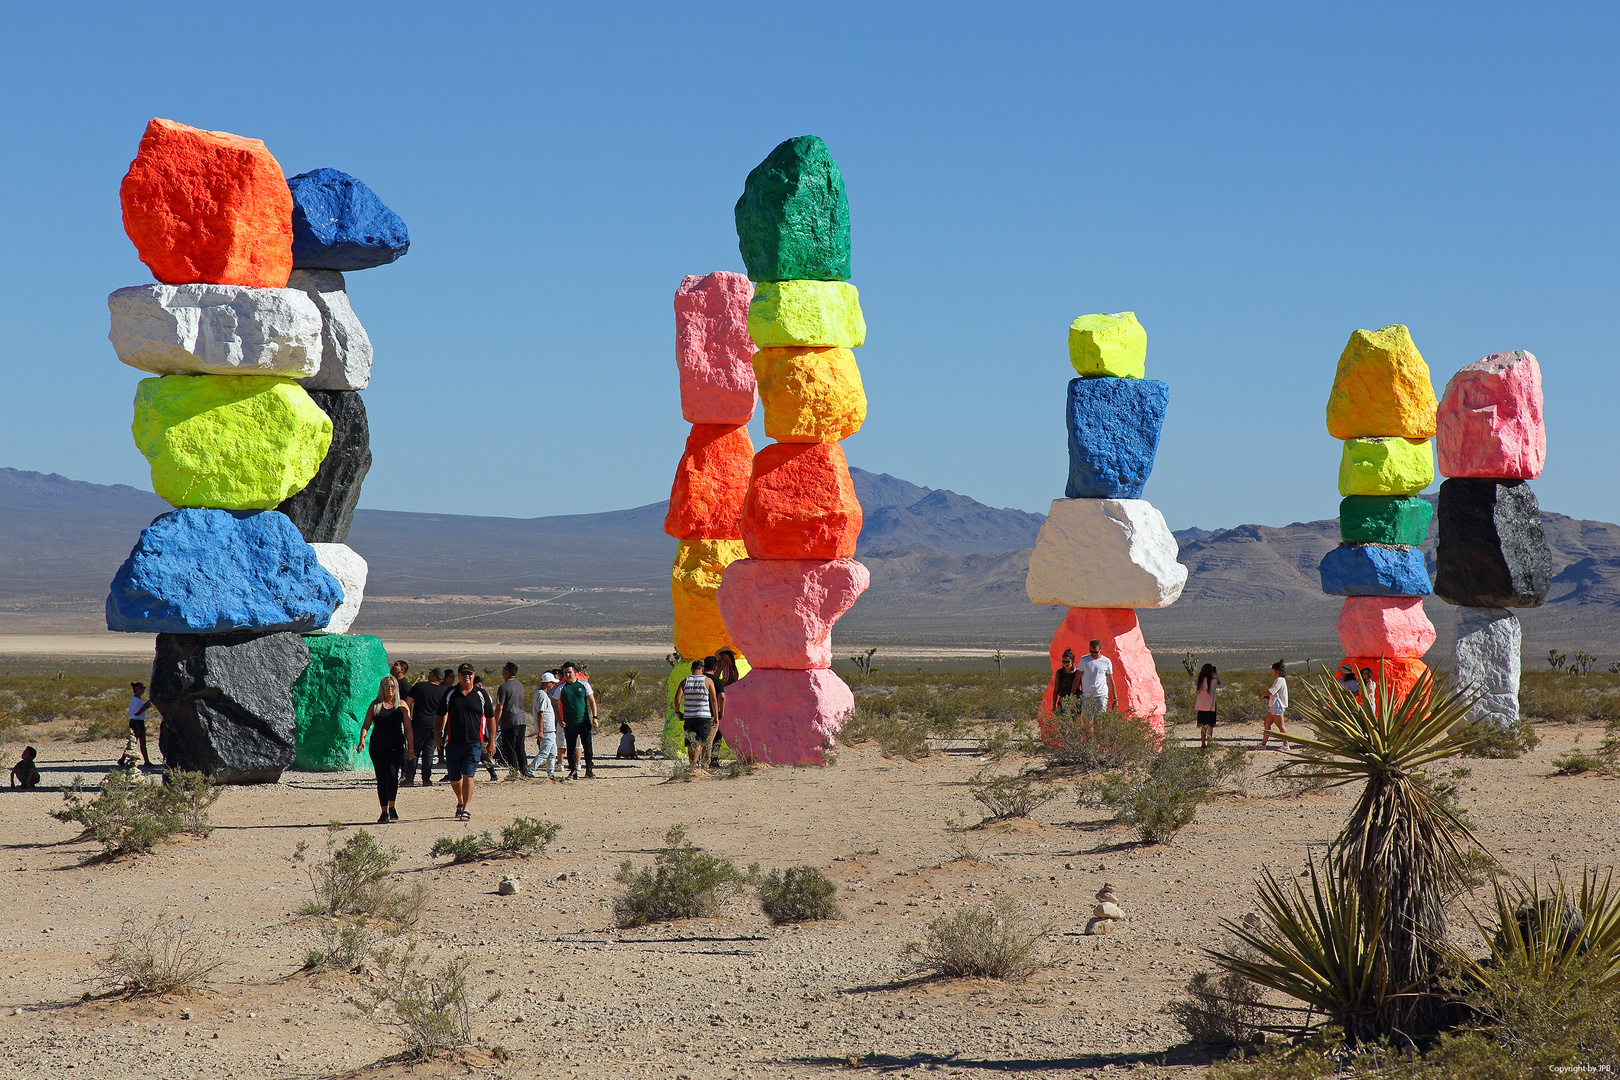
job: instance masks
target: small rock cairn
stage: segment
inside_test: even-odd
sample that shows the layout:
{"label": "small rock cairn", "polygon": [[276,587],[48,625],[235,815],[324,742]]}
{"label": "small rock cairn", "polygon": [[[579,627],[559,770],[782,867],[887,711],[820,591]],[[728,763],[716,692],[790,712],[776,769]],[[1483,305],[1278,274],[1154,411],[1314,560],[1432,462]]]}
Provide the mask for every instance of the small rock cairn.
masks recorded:
{"label": "small rock cairn", "polygon": [[120,289],[110,296],[111,342],[121,362],[156,375],[138,384],[132,434],[151,465],[154,490],[177,509],[148,525],[112,582],[105,612],[110,630],[158,634],[150,692],[163,719],[159,747],[167,766],[198,770],[227,782],[273,782],[296,759],[301,767],[348,768],[362,713],[387,669],[386,652],[377,638],[345,635],[362,603],[367,563],[344,543],[371,459],[367,419],[358,393],[369,381],[373,347],[347,299],[342,271],[392,263],[409,248],[405,225],[359,180],[327,168],[288,178],[261,141],[153,119],[120,188],[125,230],[158,283]]}
{"label": "small rock cairn", "polygon": [[865,323],[850,275],[849,208],[842,174],[822,139],[804,135],[779,144],[748,176],[734,213],[741,255],[754,289],[747,311],[747,331],[758,350],[752,357],[768,437],[775,441],[753,457],[739,525],[747,557],[727,565],[717,598],[728,634],[754,667],[728,690],[723,734],[742,756],[773,764],[820,764],[854,705],[852,691],[831,669],[830,628],[869,585],[868,571],[853,559],[863,516],[840,442],[861,429],[867,401],[852,350],[864,343]]}
{"label": "small rock cairn", "polygon": [[1324,593],[1346,597],[1336,626],[1345,655],[1340,670],[1370,671],[1374,681],[1402,697],[1427,670],[1422,658],[1435,641],[1435,629],[1423,609],[1422,597],[1432,592],[1421,545],[1426,538],[1433,510],[1418,494],[1434,480],[1431,442],[1436,430],[1436,405],[1428,368],[1404,325],[1395,324],[1376,331],[1355,330],[1341,356],[1326,409],[1328,432],[1344,442],[1339,474],[1341,544],[1326,554],[1318,569]]}
{"label": "small rock cairn", "polygon": [[1551,562],[1535,496],[1526,482],[1539,476],[1545,463],[1546,446],[1541,379],[1537,359],[1527,351],[1494,353],[1462,368],[1448,382],[1439,407],[1437,441],[1440,473],[1447,477],[1439,491],[1436,594],[1456,607],[1453,682],[1484,691],[1468,719],[1509,727],[1518,719],[1522,628],[1510,608],[1541,606],[1551,583]]}
{"label": "small rock cairn", "polygon": [[1116,923],[1124,920],[1125,915],[1118,902],[1118,898],[1111,884],[1105,883],[1095,895],[1095,902],[1092,913],[1084,932],[1088,935],[1106,935],[1112,932]]}
{"label": "small rock cairn", "polygon": [[[1026,587],[1031,602],[1070,608],[1053,637],[1049,653],[1054,672],[1066,648],[1082,660],[1095,638],[1112,663],[1120,713],[1146,721],[1162,736],[1167,703],[1154,661],[1142,635],[1135,609],[1169,607],[1181,594],[1189,572],[1177,561],[1178,545],[1161,512],[1140,497],[1152,470],[1168,402],[1168,385],[1145,377],[1146,332],[1132,312],[1080,316],[1068,329],[1070,363],[1079,375],[1068,383],[1065,415],[1068,433],[1069,474],[1064,498],[1053,501],[1030,558]],[[1041,737],[1051,745],[1061,738],[1052,718],[1055,677],[1046,690],[1041,712]]]}

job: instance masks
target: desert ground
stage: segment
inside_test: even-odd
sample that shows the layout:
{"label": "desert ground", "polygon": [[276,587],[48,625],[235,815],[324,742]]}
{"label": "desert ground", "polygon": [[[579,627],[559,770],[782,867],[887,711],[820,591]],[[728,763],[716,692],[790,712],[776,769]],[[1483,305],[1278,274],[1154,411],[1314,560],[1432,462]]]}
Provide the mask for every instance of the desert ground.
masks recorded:
{"label": "desert ground", "polygon": [[[535,1076],[624,1077],[816,1077],[856,1067],[887,1076],[1199,1076],[1208,1064],[1163,1010],[1224,937],[1219,924],[1253,910],[1253,881],[1263,869],[1295,877],[1346,815],[1348,792],[1291,794],[1259,775],[1282,755],[1254,749],[1250,768],[1167,844],[1149,846],[1065,793],[1032,816],[953,835],[945,822],[981,819],[966,782],[984,768],[1007,773],[1037,763],[1015,756],[988,763],[965,738],[915,762],[885,758],[873,743],[842,748],[832,767],[766,769],[736,778],[671,779],[667,762],[601,761],[597,781],[479,783],[470,826],[452,820],[453,798],[444,784],[401,791],[402,822],[379,827],[370,773],[287,773],[278,785],[227,788],[213,811],[214,833],[109,863],[46,812],[62,802],[56,789],[0,797],[7,916],[0,928],[0,1056],[24,1076],[128,1077]],[[410,932],[430,959],[470,956],[476,1047],[415,1067],[400,1061],[396,1032],[349,1004],[364,989],[358,976],[303,971],[305,951],[320,944],[320,918],[294,913],[313,896],[304,869],[289,859],[299,839],[319,850],[331,822],[372,830],[401,856],[396,872],[429,888],[427,912]],[[1576,743],[1595,745],[1601,727],[1541,723],[1541,746],[1518,760],[1461,760],[1463,804],[1484,843],[1509,871],[1546,873],[1620,861],[1615,825],[1616,782],[1589,775],[1556,777],[1550,761]],[[620,861],[649,865],[669,824],[680,822],[703,849],[767,869],[808,863],[835,881],[844,919],[775,929],[745,893],[718,917],[616,931],[611,913]],[[985,901],[999,890],[1051,925],[1050,966],[1023,984],[927,978],[908,968],[901,954],[935,916]],[[101,994],[95,970],[128,919],[162,914],[182,919],[226,962],[200,994],[132,999]],[[516,815],[547,817],[563,829],[544,856],[451,866],[426,856],[434,839],[507,824]],[[102,774],[122,744],[50,741],[51,731],[32,727],[49,788]],[[1083,934],[1094,892],[1112,883],[1128,918],[1109,936]],[[1257,726],[1218,727],[1220,741],[1256,747]],[[1454,909],[1459,942],[1472,933],[1464,905],[1484,906],[1483,890]],[[497,894],[504,875],[522,879],[517,895]],[[657,745],[651,725],[641,729],[641,745]]]}

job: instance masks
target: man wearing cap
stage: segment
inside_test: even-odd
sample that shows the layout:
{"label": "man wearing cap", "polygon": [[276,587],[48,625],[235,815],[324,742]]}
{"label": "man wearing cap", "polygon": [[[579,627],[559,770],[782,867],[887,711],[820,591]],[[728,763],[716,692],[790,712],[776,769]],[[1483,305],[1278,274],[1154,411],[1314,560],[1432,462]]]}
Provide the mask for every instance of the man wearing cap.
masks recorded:
{"label": "man wearing cap", "polygon": [[538,750],[527,772],[530,777],[538,771],[541,761],[545,761],[548,780],[556,781],[557,756],[556,717],[550,692],[558,685],[557,676],[548,670],[540,676],[540,684],[534,695],[534,713],[536,720]]}
{"label": "man wearing cap", "polygon": [[445,698],[449,688],[446,674],[443,669],[435,667],[430,670],[427,677],[413,684],[409,693],[413,739],[412,744],[416,752],[415,756],[407,761],[403,786],[413,786],[416,770],[420,767],[421,781],[424,786],[432,786],[431,772],[434,762],[435,747],[441,742]]}
{"label": "man wearing cap", "polygon": [[465,663],[458,667],[458,685],[446,695],[442,741],[450,784],[458,800],[455,817],[459,820],[470,820],[470,802],[481,755],[487,749],[492,749],[493,735],[493,706],[486,694],[474,685],[474,668]]}

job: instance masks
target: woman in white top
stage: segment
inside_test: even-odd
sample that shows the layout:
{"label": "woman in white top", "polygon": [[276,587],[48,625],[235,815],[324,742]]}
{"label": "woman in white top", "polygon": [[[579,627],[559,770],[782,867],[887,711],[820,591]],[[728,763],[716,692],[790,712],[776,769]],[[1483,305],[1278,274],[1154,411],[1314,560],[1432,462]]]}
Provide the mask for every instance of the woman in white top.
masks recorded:
{"label": "woman in white top", "polygon": [[1264,722],[1264,729],[1260,748],[1266,748],[1271,729],[1274,724],[1280,735],[1283,748],[1289,747],[1284,724],[1284,713],[1288,704],[1288,695],[1284,662],[1280,660],[1272,665],[1274,680],[1269,689],[1261,693],[1259,697],[1267,701],[1267,711]]}
{"label": "woman in white top", "polygon": [[1195,704],[1196,717],[1201,743],[1201,749],[1207,749],[1208,743],[1217,720],[1217,691],[1223,685],[1216,667],[1212,664],[1205,664],[1198,673],[1196,683],[1197,694]]}

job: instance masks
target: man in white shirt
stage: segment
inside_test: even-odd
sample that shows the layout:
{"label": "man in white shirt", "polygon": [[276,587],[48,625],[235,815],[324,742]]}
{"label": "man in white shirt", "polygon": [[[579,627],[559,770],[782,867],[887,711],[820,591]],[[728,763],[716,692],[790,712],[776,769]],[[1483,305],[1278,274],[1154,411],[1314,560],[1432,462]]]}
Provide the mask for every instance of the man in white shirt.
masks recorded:
{"label": "man in white shirt", "polygon": [[1081,678],[1082,716],[1090,717],[1117,706],[1117,695],[1112,677],[1113,667],[1110,659],[1101,654],[1101,640],[1093,639],[1089,644],[1089,652],[1080,662],[1078,666]]}
{"label": "man in white shirt", "polygon": [[1260,747],[1265,748],[1269,739],[1270,731],[1274,724],[1280,735],[1283,748],[1289,747],[1284,724],[1284,713],[1288,704],[1288,692],[1285,676],[1285,663],[1280,660],[1272,665],[1274,680],[1269,689],[1258,695],[1267,702],[1267,712],[1264,722],[1264,729]]}
{"label": "man in white shirt", "polygon": [[548,780],[556,781],[557,755],[556,718],[551,692],[560,683],[556,675],[548,670],[540,677],[540,684],[534,695],[534,711],[537,727],[538,749],[528,772],[533,776],[539,769],[541,762],[545,761]]}

